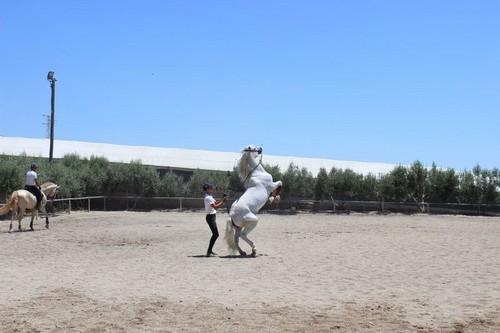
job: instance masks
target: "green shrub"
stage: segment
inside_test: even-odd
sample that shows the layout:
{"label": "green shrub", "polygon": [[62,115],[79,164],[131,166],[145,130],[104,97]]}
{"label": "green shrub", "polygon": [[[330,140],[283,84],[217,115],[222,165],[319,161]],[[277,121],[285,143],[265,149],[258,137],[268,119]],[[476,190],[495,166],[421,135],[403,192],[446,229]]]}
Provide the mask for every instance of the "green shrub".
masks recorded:
{"label": "green shrub", "polygon": [[[368,175],[364,176],[349,169],[340,169],[332,168],[329,172],[322,168],[316,178],[307,170],[292,164],[283,172],[276,166],[265,165],[265,169],[272,174],[274,180],[282,180],[284,185],[282,194],[284,198],[323,199],[354,200],[421,201],[440,203],[446,202],[476,203],[500,203],[500,169],[487,170],[477,166],[470,170],[457,172],[453,169],[439,170],[434,163],[430,169],[425,168],[420,162],[416,161],[410,167],[398,166],[384,176]],[[47,159],[29,157],[25,155],[15,156],[0,155],[0,200],[3,201],[15,190],[23,188],[25,174],[33,161],[40,165],[39,178],[42,182],[51,181],[60,185],[59,196],[68,197],[103,195],[158,196],[179,196],[198,197],[202,195],[201,187],[203,183],[211,183],[217,187],[218,196],[222,191],[234,195],[245,191],[236,171],[222,172],[195,170],[190,178],[184,179],[171,171],[162,175],[153,167],[144,165],[139,161],[133,161],[129,164],[113,163],[102,157],[81,158],[74,153],[54,161],[50,167]]]}

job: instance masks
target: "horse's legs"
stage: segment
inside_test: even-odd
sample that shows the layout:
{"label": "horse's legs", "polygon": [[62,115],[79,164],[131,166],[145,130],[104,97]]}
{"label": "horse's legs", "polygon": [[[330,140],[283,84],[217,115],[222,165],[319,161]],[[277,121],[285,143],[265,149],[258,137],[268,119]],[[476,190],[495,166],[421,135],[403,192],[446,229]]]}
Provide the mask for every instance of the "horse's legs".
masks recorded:
{"label": "horse's legs", "polygon": [[239,252],[241,256],[246,256],[246,252],[245,252],[240,248],[239,243],[239,239],[241,235],[242,229],[241,227],[235,227],[235,236],[234,234],[235,240],[235,245]]}
{"label": "horse's legs", "polygon": [[49,229],[49,222],[48,213],[46,207],[46,206],[44,203],[42,208],[41,206],[41,210],[42,212],[45,216],[46,225],[46,229]]}
{"label": "horse's legs", "polygon": [[21,224],[23,217],[24,219],[25,213],[25,208],[23,207],[19,207],[18,205],[17,211],[18,229],[20,231],[22,231],[22,227]]}
{"label": "horse's legs", "polygon": [[35,216],[35,212],[33,209],[30,223],[30,227],[31,231],[34,231],[33,223]]}
{"label": "horse's legs", "polygon": [[248,234],[256,227],[257,223],[257,221],[252,221],[247,223],[246,223],[241,233],[241,237],[244,241],[248,243],[252,249],[252,256],[255,256],[256,254],[256,248],[254,243],[248,238]]}
{"label": "horse's legs", "polygon": [[[252,255],[256,254],[255,246],[253,242],[249,240],[247,236],[249,232],[251,232],[255,227],[257,225],[258,219],[256,215],[249,211],[243,218],[243,225],[238,231],[238,238],[241,238],[240,237],[251,246],[252,250]],[[238,249],[243,256],[242,252],[246,255],[238,246]]]}
{"label": "horse's legs", "polygon": [[280,201],[280,195],[282,187],[282,182],[280,181],[276,181],[278,182],[274,182],[273,185],[271,193],[269,199],[269,203],[278,202]]}
{"label": "horse's legs", "polygon": [[243,217],[243,225],[245,226],[253,222],[257,223],[258,222],[258,218],[255,214],[250,211],[248,211]]}
{"label": "horse's legs", "polygon": [[11,219],[9,229],[9,233],[12,232],[12,227],[14,218],[18,217],[17,216],[17,208],[16,208],[12,210]]}
{"label": "horse's legs", "polygon": [[272,192],[276,194],[279,194],[281,191],[282,185],[282,181],[276,181],[278,182],[273,182],[273,187]]}

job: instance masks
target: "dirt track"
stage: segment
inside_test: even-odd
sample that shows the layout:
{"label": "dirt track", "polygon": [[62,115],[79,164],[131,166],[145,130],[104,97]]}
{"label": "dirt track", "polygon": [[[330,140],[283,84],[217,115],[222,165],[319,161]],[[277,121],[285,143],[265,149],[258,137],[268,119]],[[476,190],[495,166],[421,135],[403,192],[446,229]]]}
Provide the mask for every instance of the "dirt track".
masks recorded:
{"label": "dirt track", "polygon": [[[220,257],[202,258],[210,235],[202,213],[84,213],[60,216],[52,220],[51,230],[44,230],[41,220],[35,227],[37,231],[8,234],[8,221],[0,223],[0,332],[135,332],[205,331],[271,332],[290,331],[385,332],[500,332],[500,218],[433,216],[374,216],[366,215],[344,216],[310,215],[284,216],[262,215],[258,228],[249,236],[256,242],[260,255],[256,258],[226,258],[222,236],[215,246]],[[219,229],[223,235],[224,213],[219,218]]]}

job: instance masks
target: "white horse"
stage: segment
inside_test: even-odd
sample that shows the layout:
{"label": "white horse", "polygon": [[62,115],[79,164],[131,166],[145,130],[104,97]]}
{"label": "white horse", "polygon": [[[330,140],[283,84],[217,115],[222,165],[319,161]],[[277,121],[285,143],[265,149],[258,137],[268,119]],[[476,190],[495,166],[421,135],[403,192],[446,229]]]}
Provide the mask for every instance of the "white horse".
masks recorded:
{"label": "white horse", "polygon": [[240,198],[233,203],[230,210],[226,228],[225,239],[229,248],[232,253],[238,251],[240,255],[247,255],[239,246],[239,237],[249,244],[252,250],[252,256],[256,256],[256,245],[248,238],[248,234],[256,227],[258,220],[257,214],[267,201],[271,202],[275,201],[279,201],[282,185],[282,181],[273,182],[272,176],[266,171],[262,165],[262,149],[258,147],[249,146],[243,149],[243,153],[238,163],[238,170],[240,178],[246,190]]}
{"label": "white horse", "polygon": [[[36,216],[38,218],[38,210],[35,209],[37,201],[35,196],[27,190],[18,190],[13,192],[8,202],[0,208],[0,215],[6,214],[10,211],[12,211],[9,232],[11,232],[14,218],[17,218],[19,231],[22,231],[21,222],[27,209],[30,209],[32,214],[30,224],[30,228],[33,232],[33,222]],[[49,227],[49,221],[45,206],[47,202],[47,198],[52,199],[54,198],[59,187],[59,186],[50,182],[48,182],[41,185],[42,199],[39,208],[45,215],[47,230]]]}

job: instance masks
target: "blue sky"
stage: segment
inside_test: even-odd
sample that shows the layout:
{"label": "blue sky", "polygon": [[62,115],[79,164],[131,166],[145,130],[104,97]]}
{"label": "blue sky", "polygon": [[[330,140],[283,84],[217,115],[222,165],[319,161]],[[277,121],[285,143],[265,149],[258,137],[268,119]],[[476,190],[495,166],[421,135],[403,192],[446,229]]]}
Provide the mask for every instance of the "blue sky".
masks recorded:
{"label": "blue sky", "polygon": [[45,77],[48,70],[54,70],[59,81],[57,85],[56,137],[63,139],[142,145],[234,151],[249,143],[262,144],[266,153],[350,160],[408,163],[418,159],[429,165],[433,161],[444,167],[469,168],[478,163],[486,167],[500,167],[500,18],[500,2],[496,1],[364,1],[5,1],[0,4],[0,28],[2,76],[0,83],[0,136],[45,137],[42,115],[50,112],[50,89]]}

